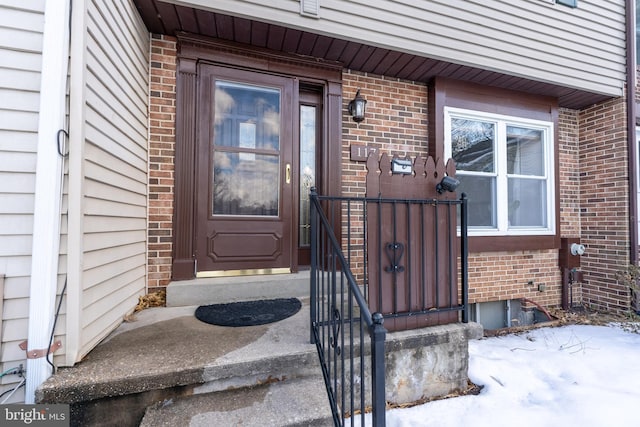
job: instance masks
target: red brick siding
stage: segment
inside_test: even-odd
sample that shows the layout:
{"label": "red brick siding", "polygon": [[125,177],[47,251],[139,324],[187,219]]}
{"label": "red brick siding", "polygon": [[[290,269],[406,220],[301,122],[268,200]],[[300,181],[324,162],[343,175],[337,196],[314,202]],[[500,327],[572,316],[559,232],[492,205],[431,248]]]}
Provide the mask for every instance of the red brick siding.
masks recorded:
{"label": "red brick siding", "polygon": [[587,248],[581,267],[585,274],[583,289],[585,303],[604,310],[623,311],[629,309],[629,290],[616,282],[616,273],[628,265],[630,252],[629,241],[628,157],[627,142],[625,98],[618,98],[581,111],[579,117],[580,139],[580,190],[582,242]]}
{"label": "red brick siding", "polygon": [[[387,154],[409,155],[426,154],[428,141],[427,128],[427,85],[420,83],[403,81],[367,74],[345,71],[343,75],[343,169],[342,186],[344,195],[364,196],[366,169],[364,163],[350,161],[350,144],[374,146]],[[470,303],[520,298],[528,298],[540,304],[556,306],[560,304],[561,281],[557,250],[511,253],[480,253],[470,254],[469,261]],[[577,151],[570,146],[561,150],[561,162],[566,162],[566,173],[560,175],[571,189],[570,194],[573,200],[567,200],[564,207],[571,215],[564,221],[574,232],[579,233],[579,209],[577,205],[578,174],[569,168],[577,163]],[[569,109],[561,112],[561,130],[559,143],[561,147],[568,141],[575,147],[577,143],[577,114]],[[361,93],[367,100],[367,116],[364,122],[357,124],[348,116],[347,105],[358,89]],[[357,277],[362,271],[362,251],[355,251],[355,261],[354,271]],[[537,291],[540,284],[545,286],[545,292]],[[358,225],[362,219],[358,217]],[[360,238],[354,241],[360,243]]]}
{"label": "red brick siding", "polygon": [[[524,298],[530,299],[544,306],[556,306],[560,304],[561,286],[561,279],[557,261],[557,250],[545,250],[543,251],[474,253],[469,255],[469,299],[471,303]],[[545,291],[539,291],[539,285],[544,285]],[[534,284],[528,284],[529,280]]]}
{"label": "red brick siding", "polygon": [[[623,99],[618,99],[580,112],[564,109],[559,110],[558,137],[560,196],[560,223],[562,237],[581,237],[587,248],[581,270],[585,272],[584,302],[606,309],[622,309],[629,296],[615,281],[615,273],[628,262],[628,226],[626,137]],[[350,161],[350,144],[367,145],[388,153],[413,156],[427,153],[427,84],[389,78],[345,70],[343,76],[342,191],[344,195],[364,196],[366,168],[364,163]],[[167,286],[171,277],[172,232],[175,126],[175,92],[176,40],[171,37],[154,35],[152,39],[149,160],[149,289]],[[560,305],[561,277],[556,249],[542,251],[474,253],[469,257],[470,302],[479,302],[517,298],[528,298],[546,306]],[[358,125],[347,114],[347,105],[359,88],[368,102],[366,120]],[[574,302],[582,302],[581,286],[574,288]],[[352,244],[361,260],[363,252],[356,247],[363,242],[353,238]],[[362,218],[353,212],[351,218],[356,227],[361,225]],[[362,272],[362,261],[354,264],[355,273]],[[544,292],[537,291],[540,284],[545,286]]]}
{"label": "red brick siding", "polygon": [[[345,70],[343,76],[342,186],[343,196],[364,196],[366,188],[366,167],[364,162],[354,162],[350,160],[350,145],[364,145],[376,148],[391,155],[407,156],[414,157],[419,154],[427,155],[427,84],[388,78]],[[350,216],[352,227],[351,231],[352,269],[357,278],[361,278],[363,273],[362,227],[363,225],[361,212],[353,211]],[[349,116],[347,106],[354,97],[358,89],[367,102],[366,120],[358,124]],[[348,235],[343,229],[343,236]]]}
{"label": "red brick siding", "polygon": [[578,111],[566,109],[560,109],[558,123],[558,136],[559,168],[558,172],[560,187],[560,228],[562,237],[580,237],[581,232],[580,211],[580,177]]}
{"label": "red brick siding", "polygon": [[[365,145],[376,148],[391,154],[396,154],[402,157],[407,155],[414,157],[418,154],[426,155],[428,138],[427,133],[427,88],[426,84],[382,77],[346,70],[343,75],[343,196],[362,196],[365,192],[365,182],[366,168],[364,162],[350,162],[350,144]],[[352,120],[348,113],[347,107],[359,88],[367,102],[367,119],[359,124]]]}
{"label": "red brick siding", "polygon": [[148,289],[151,291],[167,285],[171,279],[173,210],[174,196],[174,180],[176,73],[176,39],[170,36],[152,35],[151,46],[149,123],[149,191],[148,224]]}
{"label": "red brick siding", "polygon": [[[635,96],[635,100],[636,102],[640,102],[640,89],[639,91],[640,85],[640,67],[636,67],[636,83]],[[636,111],[636,117],[640,112],[640,111]]]}
{"label": "red brick siding", "polygon": [[[561,237],[581,237],[580,167],[579,154],[579,127],[578,123],[579,111],[560,108],[559,112],[557,133],[558,137],[558,171],[560,194],[560,229]],[[570,304],[575,305],[583,304],[581,283],[574,283],[571,292],[567,297]],[[562,276],[562,270],[558,268],[558,282],[561,286]]]}

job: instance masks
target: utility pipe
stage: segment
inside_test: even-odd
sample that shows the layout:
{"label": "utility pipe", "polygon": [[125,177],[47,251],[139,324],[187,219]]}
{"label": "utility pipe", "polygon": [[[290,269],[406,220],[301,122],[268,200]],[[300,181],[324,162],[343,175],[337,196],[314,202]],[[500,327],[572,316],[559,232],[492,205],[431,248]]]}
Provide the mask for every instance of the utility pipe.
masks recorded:
{"label": "utility pipe", "polygon": [[626,54],[627,70],[626,74],[627,132],[628,147],[629,203],[629,224],[630,264],[638,265],[638,201],[637,197],[638,185],[638,165],[637,157],[638,151],[636,137],[636,104],[635,100],[636,84],[636,31],[635,0],[626,0]]}
{"label": "utility pipe", "polygon": [[538,303],[528,298],[521,298],[522,301],[532,304],[542,312],[543,312],[549,321],[550,321],[554,320],[553,316],[548,312],[548,310]]}
{"label": "utility pipe", "polygon": [[[62,158],[58,153],[57,132],[65,127],[65,104],[69,49],[69,22],[70,0],[52,1],[45,1],[39,113],[33,235],[27,351],[46,350],[49,344],[55,309],[55,301],[57,286],[60,238],[62,183]],[[36,388],[52,374],[51,368],[45,357],[27,358],[27,365],[25,392],[25,404],[34,403]]]}
{"label": "utility pipe", "polygon": [[[629,244],[630,248],[629,261],[630,265],[638,265],[638,235],[639,231],[638,224],[638,152],[636,133],[636,125],[637,105],[635,100],[636,94],[637,70],[636,43],[636,0],[626,0],[626,50],[627,74],[626,78],[627,124],[628,155],[629,195]],[[635,303],[632,289],[631,302],[631,308],[640,314],[640,297],[636,294]]]}

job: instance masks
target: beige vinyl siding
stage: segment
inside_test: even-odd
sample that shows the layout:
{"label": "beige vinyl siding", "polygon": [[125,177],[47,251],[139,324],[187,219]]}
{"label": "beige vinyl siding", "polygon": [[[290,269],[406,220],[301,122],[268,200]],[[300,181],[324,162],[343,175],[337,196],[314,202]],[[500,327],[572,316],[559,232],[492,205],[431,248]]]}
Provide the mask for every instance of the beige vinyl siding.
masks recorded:
{"label": "beige vinyl siding", "polygon": [[127,0],[108,2],[97,0],[88,3],[87,20],[84,129],[83,192],[82,257],[80,322],[79,359],[89,351],[130,313],[145,290],[147,175],[147,127],[149,36],[132,3]]}
{"label": "beige vinyl siding", "polygon": [[301,17],[299,0],[268,2],[257,0],[181,0],[176,3],[297,28],[333,37],[344,38],[378,46],[532,79],[614,96],[621,96],[625,74],[625,0],[580,0],[576,9],[539,0],[426,0],[422,1],[408,0],[320,0],[320,18]]}
{"label": "beige vinyl siding", "polygon": [[[28,331],[29,299],[34,202],[36,158],[42,41],[44,22],[44,1],[0,0],[0,275],[4,275],[1,332],[0,370],[4,371],[22,364],[26,366],[25,353],[17,345],[27,339]],[[22,379],[13,375],[1,378],[0,393],[10,390]],[[20,402],[24,400],[23,388],[15,393],[10,402]]]}

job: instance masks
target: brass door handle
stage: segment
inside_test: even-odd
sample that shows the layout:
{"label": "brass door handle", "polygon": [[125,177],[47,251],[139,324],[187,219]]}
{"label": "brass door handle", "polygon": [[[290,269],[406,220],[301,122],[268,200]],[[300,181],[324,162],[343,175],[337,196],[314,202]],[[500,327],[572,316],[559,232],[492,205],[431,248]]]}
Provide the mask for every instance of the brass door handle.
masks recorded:
{"label": "brass door handle", "polygon": [[286,164],[285,175],[285,180],[286,184],[290,184],[291,182],[291,164],[289,163]]}

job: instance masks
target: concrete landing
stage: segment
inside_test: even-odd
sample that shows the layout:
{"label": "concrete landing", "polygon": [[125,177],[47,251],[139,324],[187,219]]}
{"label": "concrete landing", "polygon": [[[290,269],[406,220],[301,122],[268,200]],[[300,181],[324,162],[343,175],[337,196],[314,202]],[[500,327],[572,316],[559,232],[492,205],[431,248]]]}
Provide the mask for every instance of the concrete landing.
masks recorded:
{"label": "concrete landing", "polygon": [[[309,343],[309,313],[308,302],[303,300],[303,307],[294,316],[272,324],[237,328],[215,326],[204,323],[194,317],[195,306],[171,308],[163,307],[144,310],[136,315],[136,321],[123,324],[73,368],[61,368],[36,391],[36,401],[43,403],[71,403],[72,425],[97,426],[106,425],[137,426],[148,406],[171,399],[237,388],[249,389],[256,386],[268,384],[277,387],[299,379],[314,378],[315,393],[324,399],[325,409],[329,412],[329,404],[321,377],[321,372],[315,346]],[[319,408],[309,408],[310,414],[316,414]],[[258,419],[262,416],[257,412],[251,415]]]}
{"label": "concrete landing", "polygon": [[174,281],[169,284],[166,290],[166,301],[167,307],[187,306],[234,302],[239,301],[296,297],[309,298],[310,270],[295,273],[267,275],[208,278],[199,278],[190,280]]}
{"label": "concrete landing", "polygon": [[[150,308],[138,313],[134,322],[124,323],[74,367],[60,369],[36,391],[36,403],[67,403],[71,405],[71,426],[78,426],[169,426],[320,426],[331,425],[330,407],[315,346],[309,343],[309,299],[302,299],[302,309],[293,316],[272,324],[238,328],[209,325],[194,318],[195,306]],[[477,324],[455,324],[387,334],[387,401],[408,402],[427,394],[442,395],[466,382],[467,360],[467,341],[482,336],[482,328]]]}

